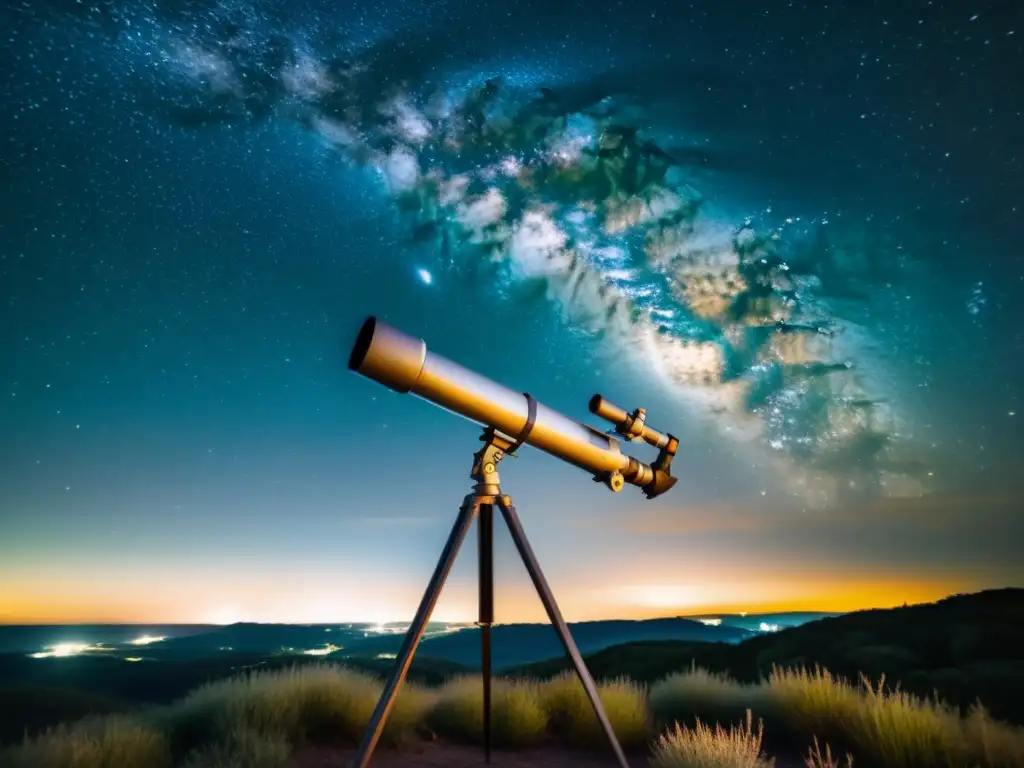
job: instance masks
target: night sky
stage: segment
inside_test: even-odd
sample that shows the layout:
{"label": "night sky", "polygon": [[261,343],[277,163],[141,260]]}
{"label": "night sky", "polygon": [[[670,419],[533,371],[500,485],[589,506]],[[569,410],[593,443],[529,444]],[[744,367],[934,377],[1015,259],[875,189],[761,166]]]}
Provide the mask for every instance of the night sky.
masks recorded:
{"label": "night sky", "polygon": [[[0,17],[0,623],[310,621],[379,621],[411,618],[469,481],[479,427],[412,397],[397,395],[348,371],[344,362],[361,320],[370,313],[426,340],[429,348],[583,421],[594,391],[628,408],[646,407],[652,425],[680,436],[676,489],[652,502],[631,487],[616,495],[577,470],[530,448],[501,472],[567,619],[639,617],[724,610],[847,609],[903,604],[981,588],[1024,584],[1024,302],[1024,14],[1015,0],[1003,2],[702,2],[477,2],[223,2],[79,3],[5,1]],[[415,92],[426,81],[452,93],[496,75],[520,89],[608,83],[628,92],[631,118],[661,145],[693,147],[702,159],[684,170],[721,229],[753,225],[794,240],[823,231],[847,259],[871,249],[892,267],[859,279],[857,301],[834,298],[822,306],[852,323],[846,348],[896,415],[915,467],[913,487],[872,485],[830,469],[826,493],[807,491],[808,461],[739,435],[712,405],[660,369],[657,350],[623,350],[564,312],[531,282],[451,266],[465,256],[412,238],[381,172],[343,160],[281,100],[266,114],[196,126],[180,119],[182,104],[206,108],[224,72],[259,91],[220,45],[230,32],[254,48],[284,37],[310,60],[364,56],[387,82]],[[503,529],[498,529],[498,620],[541,620],[544,615]],[[470,538],[436,614],[441,620],[474,620],[476,540]]]}

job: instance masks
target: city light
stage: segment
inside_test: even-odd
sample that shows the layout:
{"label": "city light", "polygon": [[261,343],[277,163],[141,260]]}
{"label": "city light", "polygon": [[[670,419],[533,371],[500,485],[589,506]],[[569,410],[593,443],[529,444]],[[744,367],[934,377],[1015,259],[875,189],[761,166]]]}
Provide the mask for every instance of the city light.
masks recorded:
{"label": "city light", "polygon": [[65,658],[89,652],[109,651],[113,649],[105,647],[101,644],[93,645],[83,643],[67,642],[47,647],[44,651],[36,653],[30,654],[31,658],[39,659],[50,658]]}
{"label": "city light", "polygon": [[312,656],[325,656],[331,653],[342,649],[341,647],[330,644],[326,644],[324,647],[304,650],[302,654]]}
{"label": "city light", "polygon": [[165,636],[149,636],[145,635],[130,641],[130,644],[136,646],[144,646],[163,641],[167,639]]}

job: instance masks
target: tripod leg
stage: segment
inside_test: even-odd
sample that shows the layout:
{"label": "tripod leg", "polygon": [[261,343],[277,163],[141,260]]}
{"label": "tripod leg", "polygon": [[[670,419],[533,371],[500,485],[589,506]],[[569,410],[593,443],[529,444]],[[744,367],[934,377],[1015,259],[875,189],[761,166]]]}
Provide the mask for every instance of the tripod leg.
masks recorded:
{"label": "tripod leg", "polygon": [[548,615],[549,619],[554,626],[594,709],[596,715],[622,768],[629,768],[628,762],[611,725],[599,696],[596,684],[590,674],[574,641],[528,540],[514,506],[508,497],[499,497],[497,502],[502,512],[516,546]]}
{"label": "tripod leg", "polygon": [[493,621],[493,504],[480,504],[478,517],[479,549],[479,606],[478,623],[481,629],[481,651],[483,690],[483,732],[485,761],[490,764],[491,752],[491,628]]}
{"label": "tripod leg", "polygon": [[452,529],[413,621],[405,637],[390,677],[385,685],[380,698],[364,733],[363,739],[356,756],[351,764],[352,768],[366,768],[379,739],[398,690],[406,676],[416,650],[459,550],[479,509],[479,505],[474,496],[469,494],[464,500],[457,519]]}

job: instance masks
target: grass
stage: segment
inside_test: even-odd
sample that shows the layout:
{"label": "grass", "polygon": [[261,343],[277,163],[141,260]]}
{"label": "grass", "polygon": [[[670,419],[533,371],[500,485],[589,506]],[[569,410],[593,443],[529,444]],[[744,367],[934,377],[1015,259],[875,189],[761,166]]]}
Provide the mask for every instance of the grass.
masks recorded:
{"label": "grass", "polygon": [[[583,686],[574,673],[563,673],[541,684],[541,698],[552,732],[574,745],[606,748],[607,738]],[[626,679],[620,678],[598,684],[599,697],[615,735],[624,749],[640,747],[648,743],[651,735],[651,726],[646,689]]]}
{"label": "grass", "polygon": [[[978,704],[966,716],[936,700],[925,700],[863,680],[856,686],[820,670],[777,669],[760,684],[748,685],[694,667],[646,687],[622,678],[601,683],[598,691],[616,735],[626,749],[651,748],[654,768],[769,768],[774,762],[763,753],[803,755],[807,768],[852,768],[853,762],[873,768],[1024,768],[1024,730],[997,722]],[[379,697],[382,682],[367,674],[327,664],[251,673],[200,687],[171,705],[131,715],[106,715],[61,725],[0,753],[0,764],[14,768],[118,768],[135,765],[150,768],[285,768],[296,749],[306,744],[356,745]],[[550,740],[604,750],[607,742],[582,686],[574,676],[565,674],[547,681],[496,679],[493,685],[492,721],[495,747],[520,748],[536,747]],[[434,689],[407,684],[401,689],[385,728],[381,747],[394,746],[433,733],[448,741],[479,742],[482,728],[482,687],[479,677],[461,677]]]}
{"label": "grass", "polygon": [[[156,714],[155,719],[168,734],[174,753],[180,755],[197,748],[229,740],[240,729],[247,733],[258,733],[296,747],[309,742],[347,744],[357,744],[377,702],[383,685],[373,677],[341,667],[319,664],[266,673],[255,672],[203,686],[173,705]],[[407,684],[399,691],[382,736],[382,744],[393,746],[413,739],[434,702],[434,694],[421,688]]]}
{"label": "grass", "polygon": [[741,684],[724,675],[692,667],[689,671],[673,674],[655,684],[650,690],[650,709],[658,727],[670,726],[674,723],[693,724],[699,719],[706,723],[728,725],[744,718],[748,710],[764,719],[773,709],[774,702],[765,686]]}
{"label": "grass", "polygon": [[859,688],[834,677],[825,670],[797,670],[775,669],[766,685],[785,726],[795,735],[809,739],[823,737],[841,745],[865,764],[890,768],[1014,768],[1024,765],[1024,731],[993,720],[978,706],[965,718],[956,710],[937,700],[923,700],[896,689],[887,691],[882,678],[876,686],[862,678]]}
{"label": "grass", "polygon": [[806,768],[853,768],[853,758],[848,753],[844,762],[841,762],[833,757],[830,746],[826,742],[824,754],[822,752],[819,743],[815,736],[813,744],[805,759]]}
{"label": "grass", "polygon": [[660,737],[654,749],[652,764],[653,768],[773,768],[775,761],[762,755],[763,724],[759,723],[756,733],[752,728],[752,715],[748,709],[744,723],[724,729],[719,723],[713,729],[698,719],[693,729],[676,723],[674,727]]}
{"label": "grass", "polygon": [[90,717],[71,725],[59,725],[39,737],[30,740],[0,756],[0,764],[14,768],[122,768],[126,766],[146,766],[150,768],[168,768],[172,764],[171,753],[166,735],[153,726],[126,716]]}
{"label": "grass", "polygon": [[183,768],[285,768],[289,765],[293,750],[290,744],[281,738],[242,727],[238,727],[222,739],[193,751],[187,756],[183,763]]}
{"label": "grass", "polygon": [[[542,706],[538,684],[531,681],[513,681],[498,678],[492,681],[492,732],[493,744],[498,747],[526,748],[539,744],[546,734],[548,719]],[[465,743],[478,743],[482,740],[483,724],[482,678],[465,676],[450,681],[440,689],[436,704],[427,717],[427,724],[441,737]]]}

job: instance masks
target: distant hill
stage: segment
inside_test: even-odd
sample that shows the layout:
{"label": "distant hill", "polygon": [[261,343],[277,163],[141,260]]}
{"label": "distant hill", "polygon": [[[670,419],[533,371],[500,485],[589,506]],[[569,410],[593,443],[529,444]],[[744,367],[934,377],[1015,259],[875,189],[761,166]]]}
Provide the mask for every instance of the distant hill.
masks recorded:
{"label": "distant hill", "polygon": [[[1024,624],[1024,590],[1011,588],[949,597],[934,603],[897,608],[859,611],[755,636],[734,645],[723,643],[634,643],[608,648],[587,658],[588,666],[596,677],[627,675],[638,680],[652,681],[695,664],[751,682],[768,675],[773,666],[821,666],[856,683],[861,672],[875,680],[884,674],[888,685],[900,685],[904,690],[926,697],[936,692],[948,702],[965,708],[979,698],[996,717],[1024,725]],[[557,656],[542,662],[518,666],[509,673],[548,677],[570,667],[564,658]]]}
{"label": "distant hill", "polygon": [[[714,643],[737,643],[752,636],[752,631],[733,627],[709,626],[691,619],[667,618],[636,621],[616,620],[573,623],[569,625],[574,640],[582,653],[593,653],[612,646],[630,642],[665,640]],[[500,670],[548,659],[564,652],[556,632],[549,623],[497,625],[492,630],[492,656],[494,668]],[[416,655],[453,662],[477,670],[480,665],[480,629],[473,628],[423,639]],[[402,635],[380,635],[360,641],[339,655],[346,659],[398,652],[403,639]]]}

